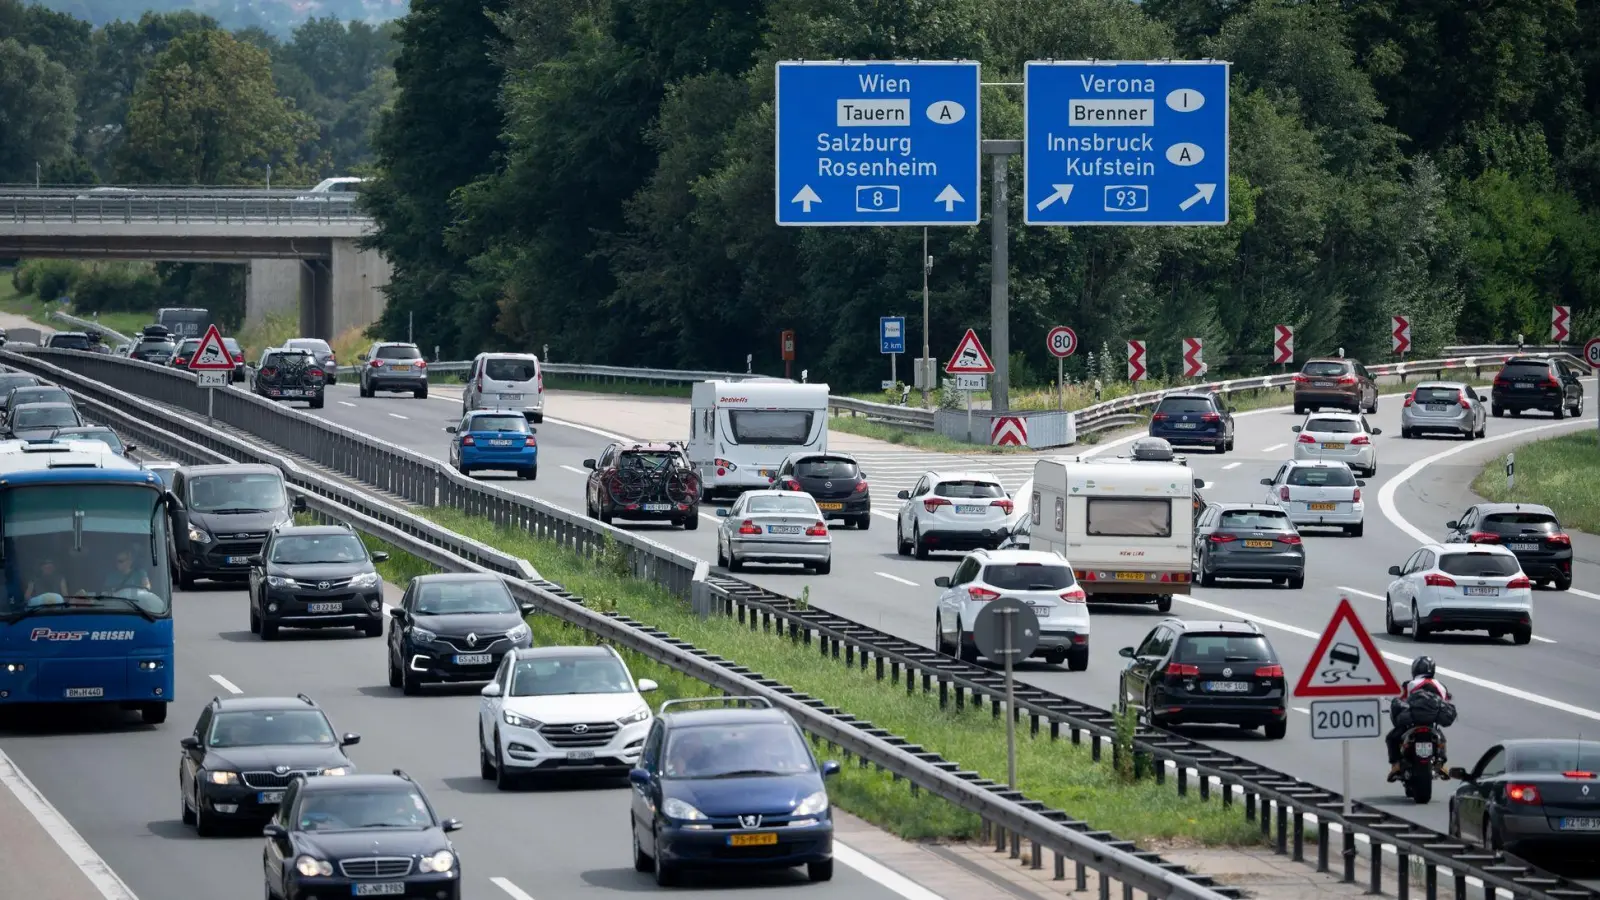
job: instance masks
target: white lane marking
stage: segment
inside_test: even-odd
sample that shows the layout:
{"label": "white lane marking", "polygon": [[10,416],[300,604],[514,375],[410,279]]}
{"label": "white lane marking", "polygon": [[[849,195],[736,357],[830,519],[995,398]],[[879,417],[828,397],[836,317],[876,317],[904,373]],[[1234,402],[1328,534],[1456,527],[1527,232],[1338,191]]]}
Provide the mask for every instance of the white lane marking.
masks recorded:
{"label": "white lane marking", "polygon": [[1287,446],[1287,443],[1280,443],[1263,448],[1261,452],[1266,453],[1274,452]]}
{"label": "white lane marking", "polygon": [[[1520,700],[1595,721],[1600,721],[1600,712],[1571,704],[1455,670],[1439,667],[1438,672],[1457,680]],[[1218,613],[1239,618],[1314,641],[1320,638],[1319,633],[1243,611],[1186,596],[1178,596],[1175,600]],[[1384,651],[1383,656],[1393,662],[1409,665],[1412,658]]]}
{"label": "white lane marking", "polygon": [[519,888],[519,887],[508,879],[503,877],[492,877],[490,881],[514,900],[535,900],[532,896]]}
{"label": "white lane marking", "polygon": [[409,418],[407,416],[391,412],[387,414],[391,417],[403,420],[407,420]]}
{"label": "white lane marking", "polygon": [[908,586],[917,587],[917,583],[911,581],[901,577],[888,573],[879,571],[874,573],[885,578]]}
{"label": "white lane marking", "polygon": [[860,852],[835,840],[833,847],[833,855],[835,859],[906,900],[945,900],[942,896],[926,888]]}
{"label": "white lane marking", "polygon": [[352,402],[340,400],[341,401],[336,401],[341,405],[352,408],[356,407],[356,404]]}
{"label": "white lane marking", "polygon": [[238,695],[244,693],[239,687],[223,676],[219,674],[210,674],[209,678],[231,694]]}
{"label": "white lane marking", "polygon": [[1243,464],[1240,462],[1235,462],[1222,466],[1223,470],[1230,470],[1238,467]]}
{"label": "white lane marking", "polygon": [[1308,708],[1298,707],[1290,707],[1296,712],[1309,715],[1310,712]]}
{"label": "white lane marking", "polygon": [[559,466],[559,467],[570,472],[580,475],[587,475],[587,470],[563,464]]}
{"label": "white lane marking", "polygon": [[[1379,595],[1351,587],[1341,585],[1336,587],[1338,590],[1368,598],[1381,602],[1386,601],[1384,597]],[[1557,641],[1538,635],[1532,635],[1532,639],[1542,643],[1555,644]]]}
{"label": "white lane marking", "polygon": [[137,896],[116,874],[79,833],[45,797],[4,752],[0,750],[0,782],[5,785],[79,870],[94,886],[105,900],[138,900]]}

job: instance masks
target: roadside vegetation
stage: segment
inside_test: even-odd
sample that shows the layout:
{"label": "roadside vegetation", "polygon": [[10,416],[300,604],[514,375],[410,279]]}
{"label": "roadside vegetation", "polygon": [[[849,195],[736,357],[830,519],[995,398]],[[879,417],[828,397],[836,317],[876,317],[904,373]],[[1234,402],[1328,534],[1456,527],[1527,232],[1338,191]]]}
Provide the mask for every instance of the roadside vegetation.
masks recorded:
{"label": "roadside vegetation", "polygon": [[1472,485],[1473,492],[1489,500],[1499,502],[1520,501],[1548,506],[1556,512],[1564,527],[1600,536],[1600,467],[1600,445],[1593,428],[1584,428],[1573,433],[1526,444],[1515,449],[1515,490],[1508,489],[1503,455],[1487,463]]}

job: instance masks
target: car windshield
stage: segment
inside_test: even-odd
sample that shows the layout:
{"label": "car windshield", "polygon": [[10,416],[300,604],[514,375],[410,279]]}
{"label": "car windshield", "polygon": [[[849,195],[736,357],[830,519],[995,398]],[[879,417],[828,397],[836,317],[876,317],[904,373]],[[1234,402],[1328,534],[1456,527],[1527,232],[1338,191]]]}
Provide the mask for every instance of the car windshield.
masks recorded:
{"label": "car windshield", "polygon": [[1480,552],[1442,553],[1438,563],[1439,570],[1451,575],[1466,577],[1481,577],[1490,578],[1514,576],[1520,572],[1520,566],[1515,557],[1508,554]]}
{"label": "car windshield", "polygon": [[114,450],[120,451],[124,448],[121,441],[111,429],[99,428],[72,432],[68,435],[58,435],[58,437],[68,437],[72,439],[94,440],[102,442]]}
{"label": "car windshield", "polygon": [[1358,434],[1364,431],[1360,422],[1355,420],[1338,418],[1311,418],[1301,431],[1315,433]]}
{"label": "car windshield", "polygon": [[70,406],[44,406],[42,407],[23,407],[16,410],[13,425],[16,429],[77,426],[82,424],[77,412]]}
{"label": "car windshield", "polygon": [[192,355],[199,347],[201,342],[200,339],[186,339],[178,346],[177,353],[180,355]]}
{"label": "car windshield", "polygon": [[510,695],[514,697],[537,696],[627,693],[635,690],[634,684],[620,661],[610,656],[589,655],[568,657],[552,656],[517,660],[512,676]]}
{"label": "car windshield", "polygon": [[991,564],[982,571],[981,580],[1001,590],[1020,591],[1042,591],[1063,590],[1075,584],[1073,572],[1069,566],[1037,563],[1017,563],[1013,564]]}
{"label": "car windshield", "polygon": [[1413,403],[1426,405],[1431,404],[1451,404],[1458,403],[1462,398],[1462,391],[1454,387],[1418,387],[1414,393]]}
{"label": "car windshield", "polygon": [[229,351],[230,355],[237,359],[242,358],[242,348],[236,339],[232,338],[223,338],[224,347]]}
{"label": "car windshield", "polygon": [[961,480],[957,481],[943,481],[938,483],[934,491],[937,496],[954,499],[980,499],[1003,498],[1005,493],[1001,485],[996,482],[973,480]]}
{"label": "car windshield", "polygon": [[1167,414],[1198,413],[1215,412],[1212,402],[1206,398],[1190,397],[1172,397],[1162,400],[1158,407],[1157,412]]}
{"label": "car windshield", "polygon": [[4,394],[18,388],[37,385],[39,380],[31,375],[11,373],[13,374],[0,374],[0,394]]}
{"label": "car windshield", "polygon": [[1215,634],[1192,634],[1182,636],[1178,643],[1175,661],[1192,664],[1239,662],[1269,662],[1273,659],[1271,649],[1265,637],[1257,635]]}
{"label": "car windshield", "polygon": [[361,540],[352,534],[323,534],[319,535],[297,535],[283,536],[273,541],[271,562],[289,565],[334,564],[360,561],[368,558]]}
{"label": "car windshield", "polygon": [[417,590],[415,612],[420,615],[492,614],[518,612],[518,607],[502,581],[496,577],[470,581],[435,581],[422,583]]}
{"label": "car windshield", "polygon": [[302,792],[296,815],[296,828],[305,831],[342,831],[371,828],[400,829],[418,829],[434,827],[433,816],[420,792],[408,784],[391,787],[354,789],[338,788]]}
{"label": "car windshield", "polygon": [[1306,363],[1301,373],[1313,377],[1339,376],[1346,374],[1348,363],[1327,361],[1315,361]]}
{"label": "car windshield", "polygon": [[1540,772],[1553,773],[1576,772],[1594,772],[1596,766],[1600,766],[1600,743],[1576,740],[1542,742],[1535,744],[1514,746],[1510,748],[1509,770],[1519,772]]}
{"label": "car windshield", "polygon": [[1533,512],[1513,512],[1487,514],[1482,521],[1485,526],[1494,526],[1497,530],[1541,533],[1550,533],[1559,531],[1559,524],[1555,516],[1549,513]]}
{"label": "car windshield", "polygon": [[1551,367],[1545,363],[1531,363],[1514,363],[1504,366],[1500,375],[1507,378],[1528,379],[1541,379],[1551,375]]}
{"label": "car windshield", "polygon": [[286,508],[287,501],[281,475],[275,473],[251,472],[246,473],[213,474],[193,476],[189,481],[188,504],[192,510],[204,513],[235,513],[268,512]]}
{"label": "car windshield", "polygon": [[327,342],[320,339],[308,339],[300,338],[287,341],[284,346],[316,353],[327,353],[332,351]]}
{"label": "car windshield", "polygon": [[56,387],[22,387],[14,390],[10,397],[10,404],[13,408],[25,403],[40,403],[45,402],[58,403],[72,403],[71,395],[63,389]]}
{"label": "car windshield", "polygon": [[153,352],[161,352],[170,353],[175,350],[176,344],[169,338],[147,338],[140,341],[136,346],[134,353]]}
{"label": "car windshield", "polygon": [[90,342],[87,336],[74,334],[58,334],[52,336],[49,342],[49,347],[65,349],[87,349]]}
{"label": "car windshield", "polygon": [[754,514],[788,514],[817,516],[819,512],[814,500],[807,496],[768,496],[751,496],[746,507],[746,512]]}
{"label": "car windshield", "polygon": [[288,709],[232,711],[218,712],[213,719],[206,745],[214,749],[276,745],[307,744],[330,745],[336,742],[334,732],[325,715],[319,710],[308,708]]}
{"label": "car windshield", "polygon": [[662,770],[663,777],[693,779],[773,775],[792,775],[814,771],[815,765],[808,749],[793,726],[782,722],[762,722],[745,725],[712,725],[674,729],[669,732]]}
{"label": "car windshield", "polygon": [[1218,527],[1222,530],[1271,531],[1290,531],[1291,527],[1287,515],[1281,510],[1253,510],[1227,510],[1221,513]]}
{"label": "car windshield", "polygon": [[172,487],[177,469],[175,466],[148,467],[156,473],[168,490]]}
{"label": "car windshield", "polygon": [[1288,485],[1301,486],[1336,487],[1355,486],[1355,479],[1348,467],[1337,465],[1330,466],[1298,466],[1290,469],[1287,481]]}
{"label": "car windshield", "polygon": [[531,360],[510,358],[489,358],[484,365],[484,377],[494,381],[522,383],[532,381],[538,376],[536,362]]}
{"label": "car windshield", "polygon": [[617,464],[617,468],[659,472],[673,467],[683,460],[682,454],[669,451],[625,451],[620,454]]}
{"label": "car windshield", "polygon": [[472,417],[469,421],[469,430],[475,432],[507,432],[525,434],[530,433],[530,428],[524,416],[512,414],[513,415],[481,415]]}
{"label": "car windshield", "polygon": [[380,359],[409,360],[420,359],[421,355],[419,350],[416,346],[396,345],[379,346],[376,357]]}
{"label": "car windshield", "polygon": [[813,457],[797,461],[794,467],[794,473],[797,477],[825,479],[853,479],[857,476],[858,468],[856,463],[850,459],[831,457]]}
{"label": "car windshield", "polygon": [[303,351],[269,354],[263,361],[261,368],[310,366],[315,362],[310,353]]}

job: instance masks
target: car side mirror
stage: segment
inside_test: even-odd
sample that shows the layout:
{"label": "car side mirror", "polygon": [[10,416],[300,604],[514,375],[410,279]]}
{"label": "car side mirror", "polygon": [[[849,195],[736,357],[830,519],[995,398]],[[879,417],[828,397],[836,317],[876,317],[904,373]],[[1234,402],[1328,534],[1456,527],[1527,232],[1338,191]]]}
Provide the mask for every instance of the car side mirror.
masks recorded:
{"label": "car side mirror", "polygon": [[837,761],[829,760],[823,763],[821,769],[821,773],[824,778],[830,777],[837,774],[841,771],[841,766]]}
{"label": "car side mirror", "polygon": [[1227,412],[1231,415],[1237,412],[1237,408],[1231,406],[1227,408]]}
{"label": "car side mirror", "polygon": [[582,464],[584,468],[592,470],[596,469],[597,460],[593,458],[584,459]]}
{"label": "car side mirror", "polygon": [[275,823],[268,823],[263,828],[263,835],[268,838],[277,841],[281,841],[286,839],[288,835],[287,831],[282,825]]}
{"label": "car side mirror", "polygon": [[638,691],[642,693],[656,691],[659,686],[653,679],[638,679],[637,686]]}
{"label": "car side mirror", "polygon": [[1446,773],[1450,778],[1466,782],[1471,782],[1475,780],[1470,772],[1462,767],[1450,767]]}
{"label": "car side mirror", "polygon": [[949,588],[951,581],[949,576],[939,576],[934,579],[934,585],[943,588]]}
{"label": "car side mirror", "polygon": [[725,518],[730,515],[730,510],[727,508],[718,507],[715,514],[719,517]]}
{"label": "car side mirror", "polygon": [[1358,487],[1365,487],[1367,483],[1365,480],[1357,479],[1354,484]]}
{"label": "car side mirror", "polygon": [[1458,521],[1451,521],[1447,522],[1445,527],[1453,530],[1458,528]]}
{"label": "car side mirror", "polygon": [[1291,427],[1291,431],[1297,433],[1303,430],[1301,425],[1296,425]]}
{"label": "car side mirror", "polygon": [[362,353],[357,356],[358,361],[366,362],[369,358],[366,353]]}
{"label": "car side mirror", "polygon": [[1122,657],[1131,659],[1135,657],[1135,649],[1132,647],[1124,647],[1119,649],[1118,654]]}
{"label": "car side mirror", "polygon": [[1374,428],[1370,430],[1370,434],[1374,435],[1374,436],[1383,434],[1382,428]]}
{"label": "car side mirror", "polygon": [[481,696],[491,698],[500,697],[502,693],[501,685],[497,682],[491,682],[479,691]]}
{"label": "car side mirror", "polygon": [[127,444],[124,448],[124,453],[130,453],[138,450],[138,446],[133,444]]}
{"label": "car side mirror", "polygon": [[296,496],[292,503],[292,511],[296,513],[304,513],[309,511],[309,506],[304,496]]}
{"label": "car side mirror", "polygon": [[247,557],[247,564],[251,566],[262,566],[264,561],[262,555],[254,555]]}
{"label": "car side mirror", "polygon": [[457,434],[458,430],[457,426],[453,425],[449,425],[444,428],[444,432],[451,434]]}
{"label": "car side mirror", "polygon": [[632,768],[628,774],[628,779],[631,784],[637,787],[646,787],[650,785],[651,781],[651,777],[648,771],[642,768]]}
{"label": "car side mirror", "polygon": [[896,495],[897,499],[904,500],[910,499],[910,494],[909,490],[900,490]]}
{"label": "car side mirror", "polygon": [[340,747],[346,747],[355,745],[360,743],[361,739],[360,735],[356,733],[345,733],[340,742]]}
{"label": "car side mirror", "polygon": [[406,616],[406,612],[403,608],[393,607],[389,611],[390,617],[397,620],[403,620]]}
{"label": "car side mirror", "polygon": [[199,750],[201,746],[199,739],[193,735],[184,737],[180,741],[180,747],[185,750],[192,751]]}
{"label": "car side mirror", "polygon": [[1193,481],[1193,487],[1197,490],[1205,488],[1205,482],[1199,478],[1195,478]]}
{"label": "car side mirror", "polygon": [[1392,576],[1399,576],[1401,573],[1401,567],[1397,565],[1393,565],[1388,568],[1388,574]]}
{"label": "car side mirror", "polygon": [[524,617],[531,615],[537,611],[537,605],[532,603],[525,602],[523,603],[519,603],[519,610]]}
{"label": "car side mirror", "polygon": [[1480,402],[1489,402],[1491,398],[1487,395],[1482,393],[1478,393],[1477,397]]}
{"label": "car side mirror", "polygon": [[447,833],[461,830],[465,825],[460,819],[454,818],[449,818],[441,821],[441,830]]}
{"label": "car side mirror", "polygon": [[384,551],[375,551],[371,553],[371,558],[374,563],[382,563],[387,561],[390,559],[390,555]]}
{"label": "car side mirror", "polygon": [[1272,478],[1262,478],[1259,483],[1266,486],[1270,486],[1274,483]]}

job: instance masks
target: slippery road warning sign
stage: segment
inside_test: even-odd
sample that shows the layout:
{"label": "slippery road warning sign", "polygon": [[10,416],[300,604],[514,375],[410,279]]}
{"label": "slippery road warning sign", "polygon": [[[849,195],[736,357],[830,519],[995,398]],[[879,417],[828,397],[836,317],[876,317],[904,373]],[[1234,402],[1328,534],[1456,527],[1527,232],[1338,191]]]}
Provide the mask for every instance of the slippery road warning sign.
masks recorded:
{"label": "slippery road warning sign", "polygon": [[230,371],[234,368],[235,364],[216,325],[212,323],[209,327],[187,366],[190,370],[203,372]]}
{"label": "slippery road warning sign", "polygon": [[1322,635],[1294,691],[1296,697],[1383,697],[1399,694],[1400,687],[1385,661],[1357,616],[1348,598],[1341,596],[1339,605]]}
{"label": "slippery road warning sign", "polygon": [[946,374],[993,374],[995,369],[991,360],[974,330],[969,327],[945,368]]}

